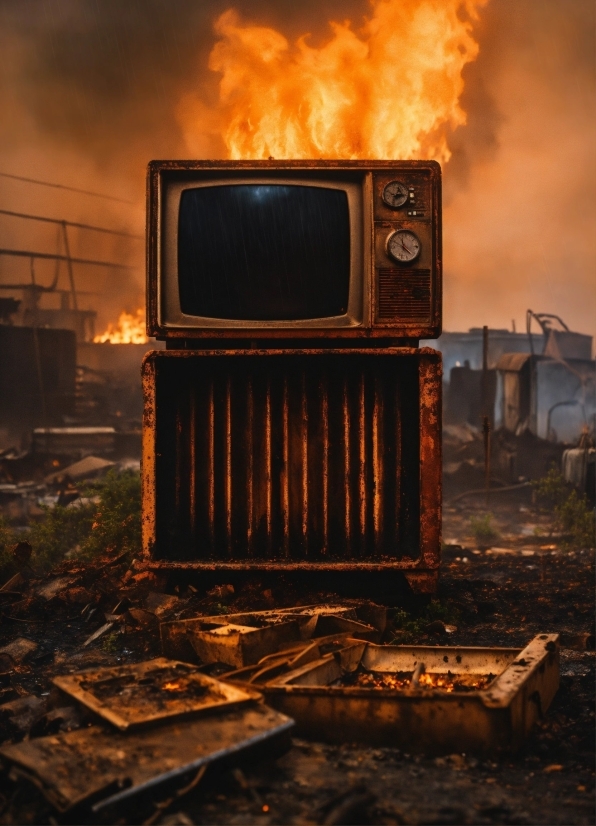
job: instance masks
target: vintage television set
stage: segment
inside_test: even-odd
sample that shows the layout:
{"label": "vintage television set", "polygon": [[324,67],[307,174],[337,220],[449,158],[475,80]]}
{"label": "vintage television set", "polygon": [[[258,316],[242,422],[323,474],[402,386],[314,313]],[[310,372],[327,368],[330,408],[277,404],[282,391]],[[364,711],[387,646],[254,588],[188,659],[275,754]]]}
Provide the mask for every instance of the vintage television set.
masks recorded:
{"label": "vintage television set", "polygon": [[149,169],[148,325],[150,334],[171,342],[183,339],[331,339],[338,342],[385,338],[413,340],[438,336],[441,324],[441,170],[436,162],[318,162],[154,162]]}
{"label": "vintage television set", "polygon": [[145,565],[176,571],[308,570],[326,572],[401,571],[413,587],[430,590],[436,581],[440,540],[440,354],[418,347],[419,339],[438,337],[441,326],[441,171],[433,161],[269,161],[156,161],[149,164],[147,235],[147,333],[165,341],[167,349],[149,354],[144,363],[143,531]]}

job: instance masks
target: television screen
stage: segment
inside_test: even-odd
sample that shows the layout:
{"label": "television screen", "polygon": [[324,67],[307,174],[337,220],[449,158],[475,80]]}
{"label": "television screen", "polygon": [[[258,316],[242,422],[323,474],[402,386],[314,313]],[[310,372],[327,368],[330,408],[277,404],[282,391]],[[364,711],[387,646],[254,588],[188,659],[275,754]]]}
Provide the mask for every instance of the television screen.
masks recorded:
{"label": "television screen", "polygon": [[350,279],[350,228],[348,198],[345,190],[303,185],[271,184],[240,184],[202,187],[184,190],[181,195],[178,229],[178,279],[181,310],[184,314],[218,319],[276,321],[307,320],[345,315],[348,307]]}

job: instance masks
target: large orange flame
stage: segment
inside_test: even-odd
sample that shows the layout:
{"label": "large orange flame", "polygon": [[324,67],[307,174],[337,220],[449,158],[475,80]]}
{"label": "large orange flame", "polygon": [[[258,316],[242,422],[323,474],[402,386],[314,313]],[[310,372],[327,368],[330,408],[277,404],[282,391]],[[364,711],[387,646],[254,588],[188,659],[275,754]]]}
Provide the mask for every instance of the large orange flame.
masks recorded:
{"label": "large orange flame", "polygon": [[120,315],[116,325],[110,323],[105,333],[94,337],[94,343],[101,343],[124,344],[143,344],[147,343],[145,328],[144,309],[138,309],[135,315],[123,311]]}
{"label": "large orange flame", "polygon": [[470,30],[485,0],[371,0],[372,14],[359,34],[353,30],[350,21],[332,24],[332,38],[318,49],[308,45],[306,34],[292,48],[285,37],[275,29],[244,24],[234,10],[228,10],[217,19],[215,29],[220,38],[212,50],[208,67],[221,74],[219,112],[209,111],[203,104],[184,99],[178,111],[190,146],[195,152],[203,147],[205,132],[220,132],[231,159],[295,158],[394,159],[430,158],[445,162],[450,156],[447,140],[450,131],[465,122],[465,114],[458,102],[463,90],[462,68],[476,57],[479,50]]}

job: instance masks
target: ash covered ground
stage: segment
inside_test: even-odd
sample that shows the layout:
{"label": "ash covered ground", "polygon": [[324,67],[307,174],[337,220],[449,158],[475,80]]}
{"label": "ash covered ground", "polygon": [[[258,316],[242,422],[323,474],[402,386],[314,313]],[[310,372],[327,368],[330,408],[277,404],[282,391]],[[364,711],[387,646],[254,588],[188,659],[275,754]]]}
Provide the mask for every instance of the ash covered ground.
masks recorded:
{"label": "ash covered ground", "polygon": [[[367,748],[348,743],[340,746],[294,739],[292,749],[278,759],[246,766],[240,771],[208,771],[196,788],[168,808],[158,809],[164,794],[147,795],[134,813],[122,813],[119,822],[300,824],[365,823],[377,824],[592,823],[594,810],[594,663],[593,611],[594,552],[564,549],[560,536],[553,535],[550,515],[536,512],[527,489],[495,496],[489,504],[491,541],[486,542],[486,504],[477,497],[445,506],[442,574],[436,599],[385,600],[392,618],[384,642],[523,647],[537,634],[545,632],[561,634],[561,686],[550,708],[517,754],[483,759],[459,753],[434,758],[389,748]],[[60,565],[43,578],[28,578],[1,598],[0,649],[22,637],[38,646],[3,675],[0,735],[5,742],[51,733],[61,726],[52,714],[51,678],[95,666],[136,662],[160,655],[159,620],[341,600],[340,595],[286,581],[249,581],[242,587],[212,589],[211,594],[173,584],[112,554],[86,563],[74,559]],[[57,823],[56,814],[32,785],[4,771],[0,781],[0,823]],[[118,620],[91,643],[83,644],[125,607],[126,621]],[[444,626],[458,628],[448,634]]]}

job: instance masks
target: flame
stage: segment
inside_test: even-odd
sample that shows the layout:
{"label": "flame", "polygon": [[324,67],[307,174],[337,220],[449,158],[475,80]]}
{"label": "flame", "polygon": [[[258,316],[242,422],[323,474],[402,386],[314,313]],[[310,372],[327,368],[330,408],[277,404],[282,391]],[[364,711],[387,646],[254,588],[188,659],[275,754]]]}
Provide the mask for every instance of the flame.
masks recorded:
{"label": "flame", "polygon": [[180,682],[167,682],[163,684],[162,689],[168,691],[178,691],[182,689],[182,686]]}
{"label": "flame", "polygon": [[349,21],[330,23],[333,37],[319,48],[310,47],[304,34],[292,48],[284,36],[275,29],[244,24],[233,8],[218,17],[214,28],[220,38],[210,53],[209,68],[221,74],[217,112],[188,96],[180,101],[178,113],[190,149],[204,151],[206,133],[220,131],[230,159],[294,158],[393,159],[431,158],[445,163],[451,155],[446,141],[450,131],[465,123],[466,117],[458,102],[463,90],[462,68],[478,55],[478,46],[471,33],[472,26],[486,0],[371,0],[372,12],[358,35]]}
{"label": "flame", "polygon": [[109,324],[105,333],[94,337],[94,343],[131,344],[143,344],[147,343],[147,338],[145,330],[144,310],[141,308],[137,310],[136,315],[130,314],[125,311],[121,312],[116,325]]}

